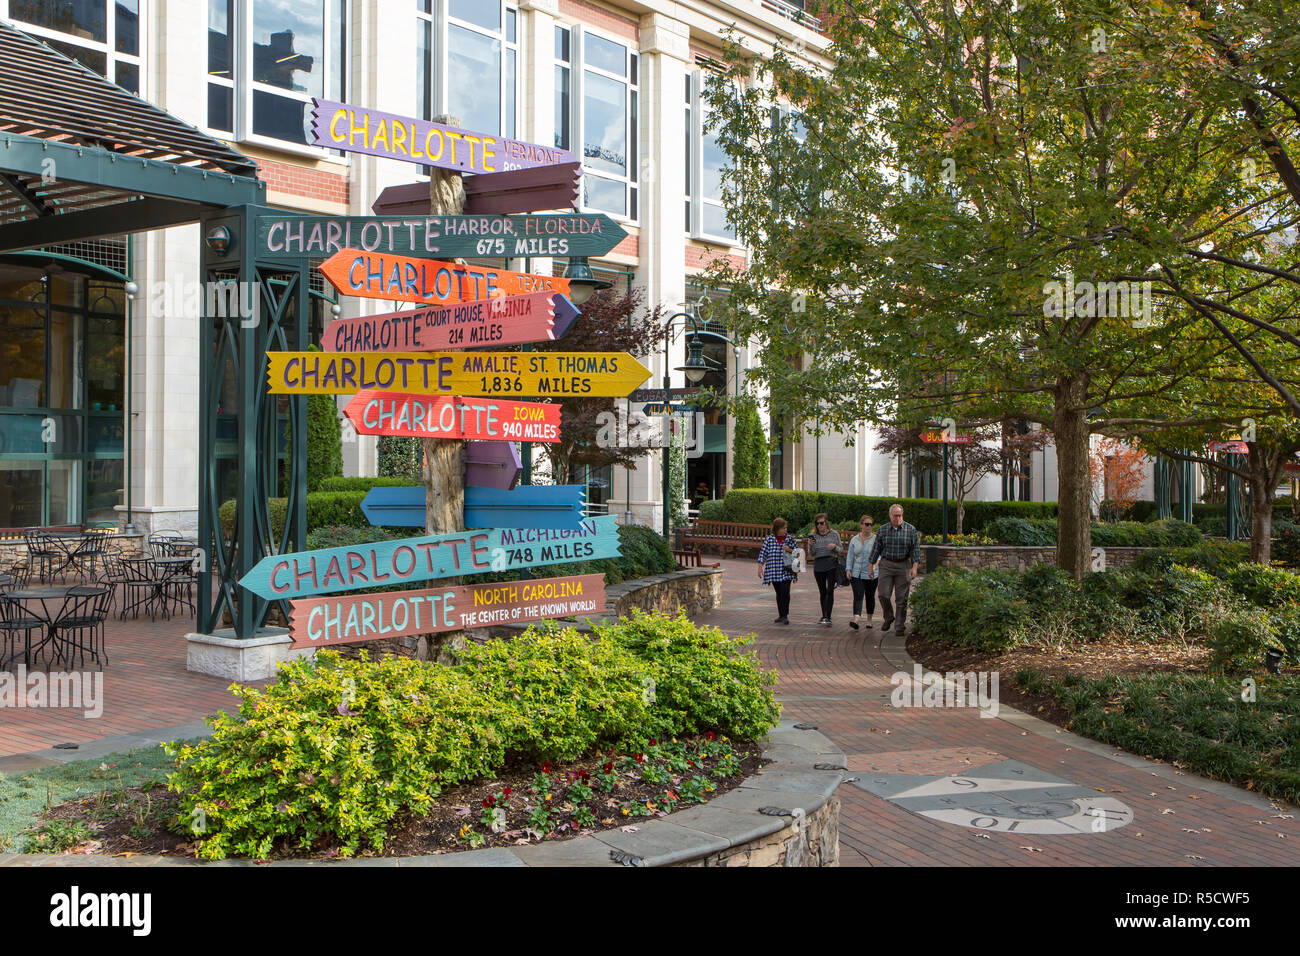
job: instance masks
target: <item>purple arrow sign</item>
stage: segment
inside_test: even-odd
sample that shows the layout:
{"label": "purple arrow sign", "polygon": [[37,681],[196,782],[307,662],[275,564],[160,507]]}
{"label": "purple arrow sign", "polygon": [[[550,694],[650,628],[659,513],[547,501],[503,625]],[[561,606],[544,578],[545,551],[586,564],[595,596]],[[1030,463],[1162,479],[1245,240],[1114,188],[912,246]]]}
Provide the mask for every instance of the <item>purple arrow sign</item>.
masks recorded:
{"label": "purple arrow sign", "polygon": [[468,441],[466,445],[465,485],[507,490],[514,486],[523,464],[516,444],[508,441]]}
{"label": "purple arrow sign", "polygon": [[313,145],[479,174],[574,163],[577,158],[569,151],[468,130],[320,98],[313,98]]}

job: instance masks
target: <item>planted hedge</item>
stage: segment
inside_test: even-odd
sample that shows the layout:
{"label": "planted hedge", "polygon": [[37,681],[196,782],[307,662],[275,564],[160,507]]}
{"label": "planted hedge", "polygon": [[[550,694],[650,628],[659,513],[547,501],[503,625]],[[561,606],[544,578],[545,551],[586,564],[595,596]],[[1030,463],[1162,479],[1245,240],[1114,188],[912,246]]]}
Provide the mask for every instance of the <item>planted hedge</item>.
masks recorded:
{"label": "planted hedge", "polygon": [[1281,648],[1287,661],[1300,664],[1300,578],[1288,571],[1240,562],[1241,549],[1203,547],[1174,553],[1192,552],[1213,566],[1214,573],[1172,563],[1170,554],[1156,552],[1134,568],[1087,574],[1077,585],[1067,573],[1047,565],[1034,565],[1023,573],[1008,569],[964,570],[944,567],[925,577],[915,589],[910,603],[917,632],[933,639],[995,653],[1025,644],[1046,645],[1111,640],[1133,643],[1170,641],[1201,642],[1211,647],[1213,664],[1226,670],[1249,670],[1261,666],[1267,648]]}
{"label": "planted hedge", "polygon": [[[1148,523],[1129,521],[1093,523],[1091,527],[1093,545],[1099,547],[1192,547],[1203,541],[1202,533],[1193,525],[1172,518]],[[1053,519],[999,518],[984,528],[984,534],[1002,544],[1026,547],[1046,547],[1055,545],[1057,540],[1057,522]]]}
{"label": "planted hedge", "polygon": [[711,731],[740,738],[757,738],[774,726],[781,712],[772,695],[777,673],[763,670],[748,643],[686,619],[635,612],[631,618],[597,629],[596,640],[552,627],[534,627],[512,640],[469,645],[456,666],[430,665],[406,658],[347,660],[328,650],[283,666],[275,683],[264,689],[237,687],[243,700],[237,714],[208,718],[214,735],[197,745],[171,748],[178,765],[167,786],[180,795],[177,823],[189,829],[196,819],[205,824],[194,840],[196,855],[210,860],[232,855],[266,858],[274,852],[335,848],[346,857],[365,847],[381,851],[389,825],[400,814],[425,812],[445,788],[490,777],[513,760],[570,760],[618,745],[644,745],[648,739]]}
{"label": "planted hedge", "polygon": [[[775,517],[783,517],[795,528],[809,524],[817,513],[826,512],[832,523],[848,521],[856,522],[862,513],[872,514],[880,525],[887,521],[889,507],[896,503],[903,505],[905,519],[925,535],[942,531],[942,500],[855,495],[824,492],[771,489],[736,489],[728,491],[724,499],[723,520],[742,523],[769,524]],[[975,531],[999,517],[1055,518],[1058,508],[1056,502],[1003,502],[967,501],[964,506],[964,531]],[[950,529],[955,529],[955,502],[949,501]]]}

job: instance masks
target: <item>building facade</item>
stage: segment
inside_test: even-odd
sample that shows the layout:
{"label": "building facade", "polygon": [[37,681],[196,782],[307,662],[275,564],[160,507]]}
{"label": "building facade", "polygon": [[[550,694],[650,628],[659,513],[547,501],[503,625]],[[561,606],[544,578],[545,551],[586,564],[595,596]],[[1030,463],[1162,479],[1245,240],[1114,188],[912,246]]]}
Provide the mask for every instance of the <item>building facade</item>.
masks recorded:
{"label": "building facade", "polygon": [[[726,159],[708,132],[701,88],[731,28],[754,50],[782,46],[818,65],[826,45],[815,20],[785,0],[701,0],[645,3],[626,0],[224,0],[0,0],[0,17],[256,161],[271,205],[298,212],[363,216],[384,188],[420,180],[418,165],[309,146],[312,96],[418,117],[455,116],[462,127],[570,149],[584,161],[581,208],[610,214],[629,236],[592,267],[617,287],[640,286],[648,305],[691,315],[711,369],[701,384],[731,394],[743,388],[752,350],[709,319],[699,275],[714,257],[745,258],[727,224],[719,180]],[[0,527],[128,521],[138,530],[195,529],[199,460],[198,226],[188,226],[0,258]],[[772,486],[889,495],[923,492],[899,460],[876,452],[873,433],[792,438],[762,409],[769,433],[783,438],[772,457]],[[663,507],[661,453],[654,450],[634,469],[608,469],[550,478],[587,483],[591,503],[628,521],[659,526]],[[718,411],[707,413],[687,465],[685,488],[720,497],[730,484],[734,422]],[[679,320],[671,341],[643,360],[654,374],[646,386],[683,385],[688,342]],[[391,311],[394,303],[336,297],[318,278],[311,322],[318,335],[331,317]],[[1035,456],[1031,477],[1012,496],[1042,500],[1056,497],[1051,450]],[[343,446],[347,474],[375,474],[376,441],[363,435]],[[535,272],[560,271],[566,262],[532,258],[527,264]],[[993,476],[974,497],[1007,497]]]}

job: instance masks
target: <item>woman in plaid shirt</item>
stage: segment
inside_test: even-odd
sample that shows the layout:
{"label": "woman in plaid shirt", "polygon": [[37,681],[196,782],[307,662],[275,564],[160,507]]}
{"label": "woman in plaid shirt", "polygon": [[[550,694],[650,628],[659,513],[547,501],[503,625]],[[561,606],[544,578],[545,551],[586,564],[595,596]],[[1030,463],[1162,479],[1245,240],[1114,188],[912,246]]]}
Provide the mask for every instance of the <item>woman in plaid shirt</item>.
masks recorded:
{"label": "woman in plaid shirt", "polygon": [[761,583],[773,585],[776,596],[778,616],[773,623],[789,625],[790,586],[797,576],[786,567],[785,558],[797,546],[793,537],[787,534],[787,521],[779,517],[773,520],[772,531],[764,540],[758,558],[758,571]]}

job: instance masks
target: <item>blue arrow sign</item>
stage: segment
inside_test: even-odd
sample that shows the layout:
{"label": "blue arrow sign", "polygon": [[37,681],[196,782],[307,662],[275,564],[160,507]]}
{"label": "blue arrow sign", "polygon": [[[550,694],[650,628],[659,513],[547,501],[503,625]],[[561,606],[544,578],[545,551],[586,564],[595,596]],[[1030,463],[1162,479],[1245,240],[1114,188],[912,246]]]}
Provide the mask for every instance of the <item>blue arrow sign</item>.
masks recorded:
{"label": "blue arrow sign", "polygon": [[[585,501],[585,485],[564,485],[560,486],[522,486],[508,490],[471,486],[465,488],[465,525],[470,528],[518,527],[559,529],[576,528],[581,520]],[[360,506],[372,525],[398,527],[426,527],[426,490],[424,486],[410,487],[378,487],[371,489]]]}
{"label": "blue arrow sign", "polygon": [[644,415],[651,416],[671,415],[686,412],[687,408],[683,405],[677,405],[662,403],[647,403],[642,410]]}
{"label": "blue arrow sign", "polygon": [[619,557],[619,541],[615,516],[604,515],[583,519],[577,529],[500,528],[459,532],[268,556],[262,559],[238,584],[265,599],[276,600],[417,582],[463,575]]}

